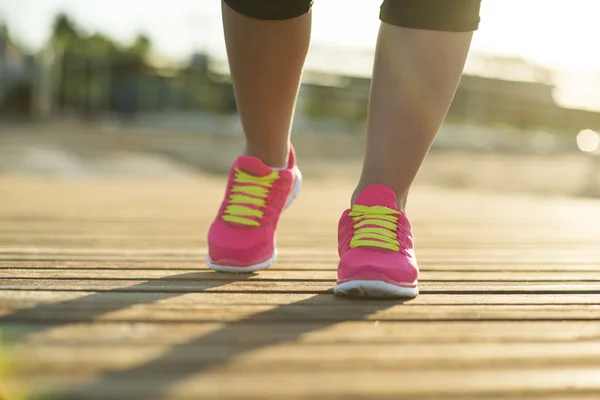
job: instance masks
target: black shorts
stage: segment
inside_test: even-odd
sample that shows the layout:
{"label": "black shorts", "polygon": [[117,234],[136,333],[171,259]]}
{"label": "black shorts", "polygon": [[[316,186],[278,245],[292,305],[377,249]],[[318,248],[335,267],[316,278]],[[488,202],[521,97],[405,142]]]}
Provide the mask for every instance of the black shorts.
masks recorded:
{"label": "black shorts", "polygon": [[[481,0],[384,0],[380,12],[380,20],[388,24],[417,29],[463,32],[477,30],[480,19],[479,13]],[[309,12],[314,0],[224,0],[227,5],[241,14],[258,19],[271,20],[283,20],[298,17]]]}

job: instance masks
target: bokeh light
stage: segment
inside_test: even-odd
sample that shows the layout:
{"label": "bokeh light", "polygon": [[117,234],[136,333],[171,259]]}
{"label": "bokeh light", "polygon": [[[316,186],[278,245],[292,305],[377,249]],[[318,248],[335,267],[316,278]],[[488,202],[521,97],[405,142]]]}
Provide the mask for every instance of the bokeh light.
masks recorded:
{"label": "bokeh light", "polygon": [[577,145],[580,150],[584,152],[593,152],[597,150],[600,143],[600,137],[597,132],[589,129],[585,129],[580,132],[577,137]]}

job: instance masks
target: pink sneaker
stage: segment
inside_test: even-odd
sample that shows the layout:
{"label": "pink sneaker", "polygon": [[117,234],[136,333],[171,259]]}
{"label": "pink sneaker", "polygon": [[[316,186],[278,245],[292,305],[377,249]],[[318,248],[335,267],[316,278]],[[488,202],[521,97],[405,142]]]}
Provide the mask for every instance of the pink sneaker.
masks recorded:
{"label": "pink sneaker", "polygon": [[334,293],[339,295],[381,297],[396,297],[411,298],[418,295],[417,281],[418,277],[418,268],[414,251],[414,244],[411,231],[411,225],[404,212],[400,211],[397,206],[395,193],[387,186],[377,184],[368,186],[360,193],[353,207],[343,213],[339,222],[338,239],[338,251],[341,258],[338,267],[338,278]]}
{"label": "pink sneaker", "polygon": [[275,262],[277,256],[275,233],[281,212],[290,205],[301,187],[301,174],[296,165],[295,154],[291,148],[287,169],[275,170],[265,165],[260,159],[249,156],[240,156],[234,162],[230,172],[224,200],[215,219],[208,232],[208,248],[207,265],[212,269],[223,272],[251,272],[267,268]]}

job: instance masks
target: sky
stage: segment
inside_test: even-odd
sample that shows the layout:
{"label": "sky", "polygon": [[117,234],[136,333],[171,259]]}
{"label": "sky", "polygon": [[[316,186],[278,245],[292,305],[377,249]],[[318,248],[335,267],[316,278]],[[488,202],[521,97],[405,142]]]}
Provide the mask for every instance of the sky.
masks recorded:
{"label": "sky", "polygon": [[[597,48],[600,31],[598,20],[600,13],[600,0],[483,0],[481,14],[482,22],[473,39],[472,52],[519,57],[562,72],[558,77],[559,100],[569,105],[600,109],[600,52]],[[62,10],[68,12],[87,30],[104,32],[122,41],[130,41],[139,32],[147,33],[159,53],[181,60],[196,50],[207,51],[221,58],[225,55],[219,0],[173,0],[165,1],[145,0],[0,0],[0,18],[8,22],[13,34],[29,47],[38,48],[46,39],[55,14]],[[319,64],[318,49],[336,48],[345,51],[361,51],[370,54],[373,50],[379,24],[378,13],[380,2],[375,0],[315,0],[312,39],[313,51],[307,63]]]}

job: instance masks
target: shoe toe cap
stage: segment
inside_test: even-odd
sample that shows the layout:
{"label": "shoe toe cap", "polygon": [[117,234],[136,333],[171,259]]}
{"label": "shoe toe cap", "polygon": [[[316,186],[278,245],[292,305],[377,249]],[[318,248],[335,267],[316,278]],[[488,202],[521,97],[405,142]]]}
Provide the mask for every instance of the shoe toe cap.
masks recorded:
{"label": "shoe toe cap", "polygon": [[343,282],[351,280],[381,280],[392,283],[401,283],[412,284],[416,282],[418,278],[418,268],[414,257],[398,252],[394,252],[386,250],[359,248],[355,248],[347,251],[341,258],[338,270],[338,281]]}
{"label": "shoe toe cap", "polygon": [[228,265],[247,265],[261,262],[271,257],[274,251],[274,240],[273,233],[267,229],[259,227],[253,227],[245,228],[233,227],[222,221],[217,221],[212,225],[208,235],[208,244],[209,256],[212,262],[219,263],[225,263]]}

